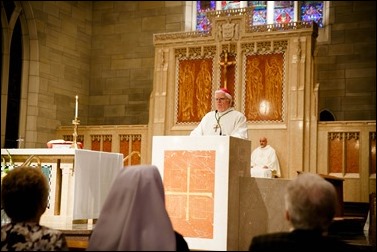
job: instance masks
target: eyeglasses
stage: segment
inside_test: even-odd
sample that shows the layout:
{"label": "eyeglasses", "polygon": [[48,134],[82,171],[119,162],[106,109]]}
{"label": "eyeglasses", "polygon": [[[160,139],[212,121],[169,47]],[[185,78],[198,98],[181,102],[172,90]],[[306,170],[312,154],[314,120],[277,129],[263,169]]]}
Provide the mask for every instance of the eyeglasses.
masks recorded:
{"label": "eyeglasses", "polygon": [[228,98],[215,98],[216,101],[221,101],[222,102],[226,100],[228,100]]}

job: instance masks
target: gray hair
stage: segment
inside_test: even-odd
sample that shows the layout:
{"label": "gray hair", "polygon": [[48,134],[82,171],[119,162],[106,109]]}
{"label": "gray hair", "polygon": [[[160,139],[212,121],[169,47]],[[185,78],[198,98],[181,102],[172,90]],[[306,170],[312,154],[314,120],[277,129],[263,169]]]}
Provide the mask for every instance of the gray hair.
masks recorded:
{"label": "gray hair", "polygon": [[335,214],[337,197],[336,191],[334,186],[319,175],[311,173],[302,173],[288,184],[285,196],[285,205],[290,217],[291,224],[296,229],[314,229],[324,231],[326,231],[331,223]]}

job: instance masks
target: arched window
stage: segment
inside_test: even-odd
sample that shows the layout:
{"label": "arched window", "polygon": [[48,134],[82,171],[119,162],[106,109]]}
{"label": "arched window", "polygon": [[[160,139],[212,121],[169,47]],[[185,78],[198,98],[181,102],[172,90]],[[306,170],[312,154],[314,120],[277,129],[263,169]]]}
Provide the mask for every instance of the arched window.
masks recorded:
{"label": "arched window", "polygon": [[2,112],[2,121],[5,120],[5,129],[1,128],[2,136],[5,135],[5,139],[4,144],[2,141],[2,147],[7,148],[15,148],[20,147],[19,129],[20,125],[21,88],[23,63],[23,48],[22,46],[23,40],[20,16],[20,7],[16,5],[15,1],[3,1],[1,4],[1,14],[6,16],[2,21],[2,27],[8,32],[2,33],[1,42],[11,46],[2,47],[2,63],[1,67],[2,79],[2,97],[4,96],[7,103],[4,103],[6,110],[6,114]]}
{"label": "arched window", "polygon": [[196,6],[196,11],[194,19],[193,17],[194,26],[198,31],[204,31],[208,29],[208,21],[206,17],[206,12],[216,10],[224,10],[254,6],[253,17],[253,25],[260,25],[282,23],[286,23],[298,21],[313,21],[317,23],[320,28],[324,27],[324,17],[325,1],[194,1],[194,6]]}
{"label": "arched window", "polygon": [[333,113],[329,110],[327,109],[325,109],[321,111],[320,114],[320,120],[318,121],[335,121],[335,117]]}

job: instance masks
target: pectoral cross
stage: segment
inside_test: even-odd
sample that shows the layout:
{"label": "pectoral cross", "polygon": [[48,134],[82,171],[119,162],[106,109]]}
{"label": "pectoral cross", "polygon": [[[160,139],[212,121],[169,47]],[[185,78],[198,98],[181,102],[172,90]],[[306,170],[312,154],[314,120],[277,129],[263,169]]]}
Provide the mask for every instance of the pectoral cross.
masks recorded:
{"label": "pectoral cross", "polygon": [[223,68],[224,78],[224,83],[223,87],[226,88],[227,88],[227,68],[232,65],[235,65],[236,63],[236,61],[228,61],[228,54],[226,50],[224,53],[224,61],[219,63]]}
{"label": "pectoral cross", "polygon": [[218,124],[217,124],[213,127],[215,131],[216,133],[217,131],[217,129],[220,128]]}

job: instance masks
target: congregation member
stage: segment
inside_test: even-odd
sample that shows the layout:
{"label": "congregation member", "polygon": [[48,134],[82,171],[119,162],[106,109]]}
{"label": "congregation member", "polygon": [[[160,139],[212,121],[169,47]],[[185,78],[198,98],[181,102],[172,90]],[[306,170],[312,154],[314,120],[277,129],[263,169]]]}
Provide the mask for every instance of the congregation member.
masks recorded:
{"label": "congregation member", "polygon": [[274,148],[267,144],[267,137],[261,137],[259,141],[261,145],[253,151],[251,155],[251,164],[250,173],[252,177],[272,178],[281,176],[280,166],[276,152]]}
{"label": "congregation member", "polygon": [[1,251],[68,251],[67,241],[64,234],[60,231],[39,224],[42,215],[45,211],[48,203],[49,185],[46,177],[39,169],[31,167],[19,167],[12,170],[2,178],[1,189],[1,204],[6,214],[10,219],[10,223],[2,224],[1,231]]}
{"label": "congregation member", "polygon": [[216,110],[208,112],[202,119],[201,121],[195,129],[191,131],[190,136],[216,135],[225,136],[231,136],[240,138],[244,139],[248,139],[247,127],[246,118],[244,114],[234,109],[233,98],[229,90],[225,88],[221,88],[215,91],[215,102]]}
{"label": "congregation member", "polygon": [[328,229],[332,221],[336,211],[337,196],[335,188],[332,184],[317,174],[311,173],[302,173],[296,178],[288,183],[285,194],[285,217],[291,226],[290,232],[279,232],[254,236],[249,247],[249,251],[258,252],[278,252],[285,251],[296,252],[303,251],[316,252],[320,251],[343,252],[354,251],[354,247],[337,238],[328,235]]}
{"label": "congregation member", "polygon": [[103,206],[96,224],[92,232],[89,242],[88,251],[189,251],[188,246],[182,235],[174,230],[172,224],[165,207],[165,194],[161,176],[156,166],[149,165],[133,165],[121,170],[115,179]]}

